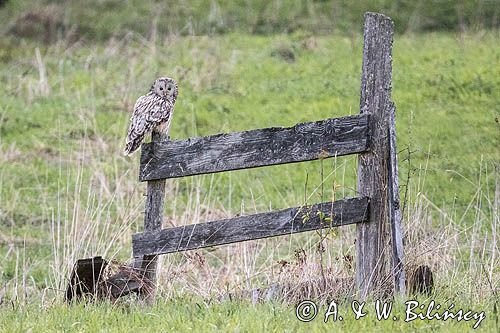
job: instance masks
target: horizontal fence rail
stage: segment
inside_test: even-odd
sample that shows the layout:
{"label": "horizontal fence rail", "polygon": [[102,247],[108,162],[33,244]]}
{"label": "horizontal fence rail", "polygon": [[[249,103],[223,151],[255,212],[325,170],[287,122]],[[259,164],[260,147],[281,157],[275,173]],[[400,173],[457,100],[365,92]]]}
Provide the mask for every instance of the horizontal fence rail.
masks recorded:
{"label": "horizontal fence rail", "polygon": [[313,160],[364,152],[368,150],[368,115],[363,114],[299,124],[289,128],[276,127],[202,137],[168,142],[143,144],[140,169],[140,181],[144,181],[180,177],[265,166]]}
{"label": "horizontal fence rail", "polygon": [[163,254],[232,243],[283,235],[364,222],[368,221],[369,198],[363,197],[323,203],[308,206],[292,208],[276,211],[209,222],[165,229],[152,232],[146,232],[133,235],[133,252],[135,256]]}

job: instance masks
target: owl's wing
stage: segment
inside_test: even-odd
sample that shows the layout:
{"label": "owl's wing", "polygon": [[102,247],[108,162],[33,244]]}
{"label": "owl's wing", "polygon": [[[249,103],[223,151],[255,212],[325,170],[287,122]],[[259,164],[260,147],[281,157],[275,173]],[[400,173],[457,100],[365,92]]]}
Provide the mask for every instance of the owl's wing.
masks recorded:
{"label": "owl's wing", "polygon": [[151,95],[140,96],[135,105],[133,114],[130,120],[130,125],[126,141],[126,146],[124,150],[124,155],[129,155],[137,149],[147,133],[160,124],[169,121],[172,112],[172,107],[171,103],[161,98]]}

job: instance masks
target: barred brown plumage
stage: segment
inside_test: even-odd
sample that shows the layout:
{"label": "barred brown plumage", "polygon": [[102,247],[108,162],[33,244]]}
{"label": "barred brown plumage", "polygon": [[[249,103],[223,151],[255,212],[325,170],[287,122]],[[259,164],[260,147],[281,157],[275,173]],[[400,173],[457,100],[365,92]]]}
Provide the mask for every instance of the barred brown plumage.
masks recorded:
{"label": "barred brown plumage", "polygon": [[173,79],[166,77],[162,77],[155,80],[149,91],[146,95],[139,97],[135,104],[133,113],[130,119],[130,126],[128,132],[124,154],[128,155],[137,150],[143,140],[145,135],[153,130],[159,131],[167,134],[170,126],[175,102],[178,94],[178,88],[177,83]]}

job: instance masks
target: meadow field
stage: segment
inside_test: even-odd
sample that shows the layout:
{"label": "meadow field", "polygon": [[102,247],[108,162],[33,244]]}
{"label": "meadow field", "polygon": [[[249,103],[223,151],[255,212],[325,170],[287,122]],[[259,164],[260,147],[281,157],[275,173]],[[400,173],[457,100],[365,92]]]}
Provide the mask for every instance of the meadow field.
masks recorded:
{"label": "meadow field", "polygon": [[[230,23],[211,31],[209,21],[198,20],[200,33],[183,31],[181,22],[171,24],[182,33],[171,33],[159,18],[148,23],[126,21],[117,35],[107,31],[102,22],[49,34],[44,38],[25,38],[18,20],[11,19],[0,37],[0,269],[0,331],[223,331],[312,331],[365,329],[369,331],[408,330],[461,331],[472,328],[473,322],[439,321],[378,321],[373,317],[325,323],[320,318],[304,324],[295,317],[295,303],[314,296],[317,302],[325,302],[342,287],[332,284],[320,290],[296,290],[281,301],[254,304],[249,299],[219,301],[221,296],[279,283],[299,285],[326,275],[331,279],[353,277],[354,227],[346,227],[327,234],[313,232],[163,256],[158,297],[152,307],[130,299],[112,303],[65,305],[63,299],[69,272],[76,259],[98,255],[124,263],[131,260],[131,234],[142,231],[145,183],[138,183],[139,153],[125,158],[122,153],[130,115],[136,99],[147,91],[155,77],[169,75],[179,82],[179,95],[170,132],[171,140],[273,126],[291,126],[297,123],[359,113],[359,98],[362,52],[361,24],[356,30],[334,29],[326,34],[320,14],[316,20],[287,31],[264,30],[274,21],[265,19],[255,32]],[[400,188],[405,231],[405,252],[409,270],[424,263],[435,273],[435,289],[431,297],[418,296],[422,302],[436,301],[487,313],[479,328],[486,332],[498,330],[500,266],[499,236],[500,172],[500,37],[496,29],[427,32],[425,27],[401,30],[394,36],[392,93],[396,107]],[[169,180],[167,184],[164,227],[177,226],[354,196],[356,192],[356,156]],[[0,8],[0,18],[18,17],[29,8],[28,1]],[[110,14],[109,25],[129,7]],[[401,310],[405,300],[397,299],[395,307]],[[193,4],[192,16],[200,15]],[[348,21],[351,28],[360,19]],[[54,5],[45,11],[60,10]]]}

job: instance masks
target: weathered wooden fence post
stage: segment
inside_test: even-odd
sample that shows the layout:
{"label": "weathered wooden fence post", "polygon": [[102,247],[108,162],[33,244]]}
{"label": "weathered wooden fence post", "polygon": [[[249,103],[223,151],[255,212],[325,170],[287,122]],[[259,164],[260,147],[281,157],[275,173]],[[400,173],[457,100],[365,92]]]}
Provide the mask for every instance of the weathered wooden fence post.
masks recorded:
{"label": "weathered wooden fence post", "polygon": [[[370,296],[390,296],[394,287],[395,293],[405,294],[405,277],[403,269],[403,247],[397,169],[395,118],[395,106],[391,98],[393,22],[386,16],[374,13],[365,13],[363,60],[361,82],[360,114],[303,123],[288,128],[274,127],[172,141],[168,141],[168,133],[152,133],[152,142],[142,145],[139,181],[148,181],[144,221],[144,232],[133,235],[132,243],[135,261],[134,266],[152,284],[152,290],[145,290],[143,280],[134,272],[122,271],[107,280],[107,289],[113,298],[139,291],[149,302],[155,297],[158,255],[322,229],[357,224],[356,259],[356,281],[359,299],[363,300]],[[166,179],[322,159],[358,153],[358,197],[237,217],[162,229],[163,211]],[[73,277],[67,292],[72,292],[76,283]],[[389,244],[389,235],[392,235],[392,256]],[[392,270],[387,264],[392,257]],[[393,286],[389,274],[394,277]]]}
{"label": "weathered wooden fence post", "polygon": [[[147,182],[147,196],[145,205],[144,222],[144,232],[152,232],[161,230],[162,226],[165,189],[165,179],[158,180],[152,180]],[[143,293],[143,296],[150,301],[154,299],[156,288],[156,275],[158,268],[158,255],[145,255],[135,260],[138,260],[138,266],[143,273],[144,278],[150,281],[153,288],[150,293]],[[152,135],[153,146],[155,142],[164,142],[168,140],[168,133],[159,133],[153,130]]]}
{"label": "weathered wooden fence post", "polygon": [[394,292],[402,296],[406,295],[406,292],[404,265],[403,236],[402,223],[402,218],[400,208],[398,170],[396,144],[396,138],[395,115],[396,109],[393,103],[390,112],[390,119],[388,132],[389,138],[389,155],[390,155],[388,163],[389,185],[389,210],[392,240],[392,273],[394,276]]}
{"label": "weathered wooden fence post", "polygon": [[384,15],[373,13],[365,13],[363,58],[361,82],[360,113],[369,115],[369,151],[359,155],[358,164],[358,194],[370,197],[370,215],[369,222],[358,224],[357,229],[356,250],[357,254],[356,267],[356,282],[360,298],[365,299],[370,295],[378,295],[385,290],[384,284],[387,283],[387,260],[392,257],[388,250],[389,220],[389,207],[388,203],[390,196],[389,190],[388,163],[390,156],[388,131],[390,120],[390,113],[393,108],[391,97],[392,61],[393,21]]}

